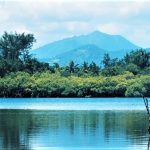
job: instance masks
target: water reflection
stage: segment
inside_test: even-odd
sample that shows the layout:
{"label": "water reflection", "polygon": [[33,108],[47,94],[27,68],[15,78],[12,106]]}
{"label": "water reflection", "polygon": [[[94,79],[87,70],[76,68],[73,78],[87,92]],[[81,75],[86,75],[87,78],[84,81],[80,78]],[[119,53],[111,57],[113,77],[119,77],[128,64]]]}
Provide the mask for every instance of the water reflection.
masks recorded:
{"label": "water reflection", "polygon": [[[38,147],[42,149],[42,147],[62,147],[66,148],[73,147],[84,147],[103,148],[117,148],[121,150],[124,147],[128,148],[141,146],[146,150],[147,132],[147,119],[144,111],[132,111],[128,112],[118,111],[72,111],[40,111],[18,110],[0,110],[0,149],[13,150],[11,149],[26,150],[35,149]],[[148,146],[149,148],[150,140],[149,138]]]}

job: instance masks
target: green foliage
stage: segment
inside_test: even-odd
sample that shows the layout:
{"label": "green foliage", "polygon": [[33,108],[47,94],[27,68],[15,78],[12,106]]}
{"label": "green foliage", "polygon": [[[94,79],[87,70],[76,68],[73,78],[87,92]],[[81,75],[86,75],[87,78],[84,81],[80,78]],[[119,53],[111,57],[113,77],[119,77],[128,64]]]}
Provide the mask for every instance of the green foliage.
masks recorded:
{"label": "green foliage", "polygon": [[149,67],[150,65],[150,52],[146,52],[148,51],[142,49],[138,50],[130,52],[130,54],[126,54],[126,57],[125,55],[124,59],[126,63],[126,64],[130,64],[131,63],[136,65],[142,69],[146,67]]}
{"label": "green foliage", "polygon": [[128,96],[132,97],[139,96],[142,94],[146,96],[150,96],[150,76],[135,76],[131,73],[127,72],[125,74],[111,77],[95,76],[89,76],[85,77],[81,76],[82,77],[74,76],[71,75],[67,77],[60,76],[62,75],[54,73],[53,75],[50,71],[46,71],[48,72],[36,73],[32,75],[28,73],[24,72],[22,72],[12,73],[2,78],[0,78],[0,96],[3,97],[105,97]]}
{"label": "green foliage", "polygon": [[140,74],[148,74],[148,72],[150,73],[149,69],[150,65],[150,53],[143,49],[139,49],[141,50],[131,51],[131,52],[126,54],[126,55],[123,59],[119,60],[118,58],[111,59],[109,55],[110,54],[105,54],[104,57],[103,61],[104,67],[102,71],[102,75],[107,76],[113,76],[121,74],[125,71],[127,71],[131,72],[135,75]]}
{"label": "green foliage", "polygon": [[65,70],[61,70],[60,75],[61,73],[61,76],[65,77],[69,77],[71,74],[69,71]]}
{"label": "green foliage", "polygon": [[92,62],[89,66],[89,70],[92,74],[97,75],[99,75],[99,71],[101,69],[95,64],[97,63]]}
{"label": "green foliage", "polygon": [[85,73],[88,73],[89,71],[89,66],[87,62],[84,62],[82,67],[82,71]]}
{"label": "green foliage", "polygon": [[119,66],[111,66],[113,67],[108,67],[103,69],[101,73],[102,75],[107,76],[114,76],[118,75],[122,73],[122,68]]}
{"label": "green foliage", "polygon": [[131,63],[126,66],[126,71],[132,72],[134,75],[138,74],[139,70],[138,66],[134,64],[131,64]]}
{"label": "green foliage", "polygon": [[0,39],[0,45],[1,55],[4,59],[11,60],[16,60],[21,59],[20,57],[22,54],[22,58],[25,59],[26,59],[27,56],[28,58],[28,50],[32,47],[33,43],[34,41],[35,43],[35,39],[33,35],[31,34],[24,35],[26,34],[24,33],[20,34],[14,33],[15,34],[11,33],[10,34],[6,32],[5,32]]}
{"label": "green foliage", "polygon": [[142,76],[140,77],[130,81],[129,83],[129,87],[128,85],[127,89],[125,93],[125,96],[132,97],[136,97],[145,96],[149,97],[150,95],[150,76]]}
{"label": "green foliage", "polygon": [[74,73],[78,71],[79,67],[78,69],[78,64],[75,64],[74,61],[70,61],[69,65],[67,67],[66,65],[66,70],[70,72],[70,73]]}
{"label": "green foliage", "polygon": [[40,62],[36,59],[34,58],[33,58],[26,60],[26,61],[23,67],[24,70],[25,71],[34,74],[32,73],[39,72],[40,72],[48,70],[53,70],[51,69],[50,68],[48,63],[44,63]]}
{"label": "green foliage", "polygon": [[102,62],[104,66],[102,68],[93,62],[89,64],[85,62],[80,66],[72,61],[66,66],[62,67],[57,63],[51,66],[47,63],[40,62],[35,58],[31,57],[29,54],[29,50],[32,46],[35,41],[33,34],[21,34],[13,33],[15,34],[5,32],[3,36],[0,39],[0,97],[111,97],[122,96],[135,97],[143,95],[146,96],[150,96],[150,53],[145,51],[141,49],[136,51],[133,51],[120,60],[117,58],[111,59],[109,54],[105,54]]}
{"label": "green foliage", "polygon": [[42,71],[50,69],[49,68],[49,64],[45,63],[42,63],[33,58],[29,55],[29,51],[33,45],[34,42],[36,41],[33,35],[34,34],[24,34],[26,33],[19,34],[15,32],[16,33],[9,33],[5,32],[0,39],[0,76],[2,77],[6,74],[11,73],[9,72],[25,71],[30,73],[34,73],[38,71]]}
{"label": "green foliage", "polygon": [[103,61],[102,59],[102,63],[104,64],[104,67],[109,67],[111,62],[111,59],[108,53],[105,53],[104,56]]}

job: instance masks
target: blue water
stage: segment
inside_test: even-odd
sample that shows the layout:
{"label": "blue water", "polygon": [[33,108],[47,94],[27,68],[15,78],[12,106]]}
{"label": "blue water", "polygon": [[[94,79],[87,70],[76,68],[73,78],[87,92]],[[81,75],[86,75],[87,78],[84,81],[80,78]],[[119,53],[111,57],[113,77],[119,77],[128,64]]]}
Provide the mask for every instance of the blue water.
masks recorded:
{"label": "blue water", "polygon": [[74,99],[68,98],[70,99],[0,99],[0,150],[147,150],[148,138],[147,130],[148,126],[147,117],[144,104],[142,99],[138,98],[132,99],[127,98],[89,99]]}
{"label": "blue water", "polygon": [[145,107],[142,98],[91,98],[67,98],[68,99],[60,98],[49,98],[51,99],[45,98],[37,98],[33,99],[29,98],[25,99],[26,98],[14,98],[6,99],[8,98],[3,98],[1,99],[0,100],[0,109],[28,109],[47,110],[145,110]]}

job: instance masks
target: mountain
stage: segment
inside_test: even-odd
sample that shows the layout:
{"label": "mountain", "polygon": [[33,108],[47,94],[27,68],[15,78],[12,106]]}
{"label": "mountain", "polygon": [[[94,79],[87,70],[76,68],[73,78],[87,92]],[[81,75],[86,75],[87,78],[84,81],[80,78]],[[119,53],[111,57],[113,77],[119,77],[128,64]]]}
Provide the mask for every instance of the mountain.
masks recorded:
{"label": "mountain", "polygon": [[150,48],[146,48],[146,51],[150,52]]}
{"label": "mountain", "polygon": [[94,45],[87,45],[83,46],[79,48],[72,50],[68,52],[66,52],[50,59],[50,64],[54,64],[52,63],[56,62],[62,65],[62,66],[67,64],[72,60],[74,60],[74,62],[79,64],[83,64],[84,61],[89,62],[87,63],[95,62],[95,63],[100,65],[102,59],[106,51]]}
{"label": "mountain", "polygon": [[[70,59],[69,57],[73,58],[80,57],[78,54],[76,57],[76,53],[80,53],[81,50],[84,46],[84,49],[86,49],[85,47],[89,45],[93,45],[88,48],[87,49],[88,54],[84,54],[87,55],[91,54],[90,50],[91,48],[93,55],[92,53],[93,58],[95,58],[94,53],[97,52],[97,49],[109,52],[117,56],[115,57],[120,57],[128,51],[133,50],[139,48],[139,47],[135,45],[123,37],[119,35],[111,35],[97,31],[96,31],[86,35],[75,36],[70,38],[68,38],[51,43],[41,47],[37,49],[32,51],[32,54],[40,60],[49,62],[51,60],[52,62],[52,58],[55,59],[63,60]],[[96,49],[95,52],[93,49],[95,45]],[[71,53],[75,55],[74,56],[70,56]],[[82,56],[83,57],[80,59],[87,59]],[[74,53],[72,52],[75,51]]]}

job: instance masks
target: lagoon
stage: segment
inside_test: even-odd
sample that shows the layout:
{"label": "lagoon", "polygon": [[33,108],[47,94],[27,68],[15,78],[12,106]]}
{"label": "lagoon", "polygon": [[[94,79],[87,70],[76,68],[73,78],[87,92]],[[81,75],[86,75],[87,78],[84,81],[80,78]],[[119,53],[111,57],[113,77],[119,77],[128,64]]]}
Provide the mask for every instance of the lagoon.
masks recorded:
{"label": "lagoon", "polygon": [[80,99],[74,99],[70,98],[66,99],[41,99],[11,99],[13,98],[8,99],[2,98],[0,101],[0,149],[5,150],[13,150],[11,149],[20,150],[146,150],[148,142],[147,126],[148,126],[147,118],[144,104],[142,99],[138,98],[110,98],[90,99],[86,98]]}
{"label": "lagoon", "polygon": [[22,109],[41,110],[145,110],[145,108],[142,98],[0,98],[0,109]]}

